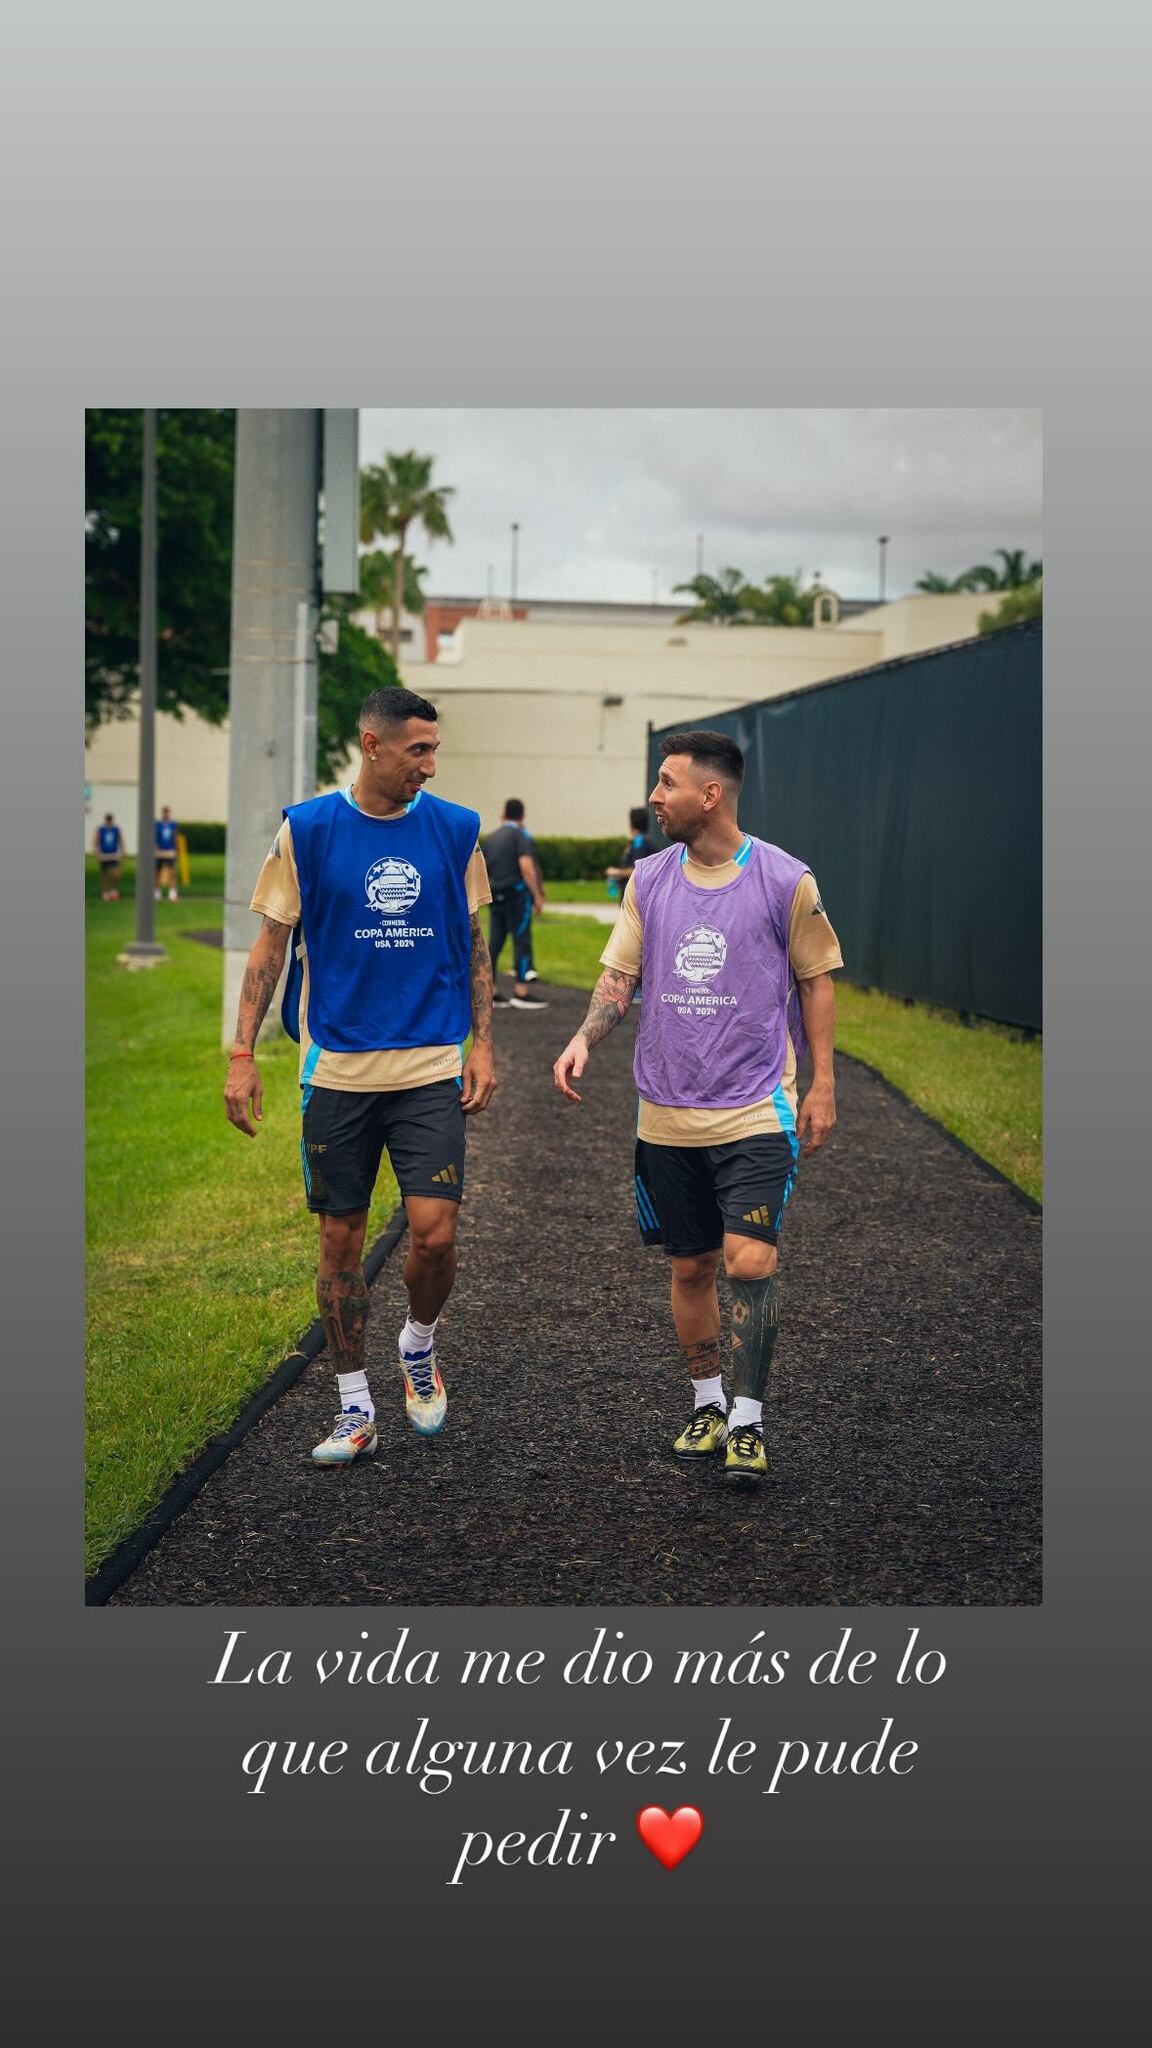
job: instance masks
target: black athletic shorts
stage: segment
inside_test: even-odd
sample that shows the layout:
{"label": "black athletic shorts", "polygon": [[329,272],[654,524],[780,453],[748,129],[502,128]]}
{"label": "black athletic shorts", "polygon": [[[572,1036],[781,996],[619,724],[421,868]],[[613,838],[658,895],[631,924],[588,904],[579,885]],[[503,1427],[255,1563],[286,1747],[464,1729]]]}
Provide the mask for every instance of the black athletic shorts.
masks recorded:
{"label": "black athletic shorts", "polygon": [[645,1245],[661,1246],[668,1255],[686,1257],[720,1248],[726,1231],[777,1244],[785,1208],[795,1182],[798,1151],[797,1139],[783,1132],[765,1132],[731,1143],[710,1147],[675,1146],[636,1141],[635,1184],[638,1223]]}
{"label": "black athletic shorts", "polygon": [[402,1195],[440,1198],[460,1202],[463,1190],[466,1132],[459,1081],[445,1080],[418,1087],[390,1091],[360,1092],[311,1086],[304,1090],[301,1155],[309,1210],[344,1216],[368,1209],[385,1147]]}

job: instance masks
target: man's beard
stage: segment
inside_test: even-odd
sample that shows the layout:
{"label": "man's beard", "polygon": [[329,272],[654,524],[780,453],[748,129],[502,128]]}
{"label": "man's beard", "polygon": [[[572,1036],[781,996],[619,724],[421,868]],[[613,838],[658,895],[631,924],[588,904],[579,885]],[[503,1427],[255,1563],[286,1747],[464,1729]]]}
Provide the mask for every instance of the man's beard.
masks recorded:
{"label": "man's beard", "polygon": [[698,834],[699,826],[688,826],[674,827],[664,821],[660,826],[661,831],[666,840],[674,844],[681,844],[690,848]]}

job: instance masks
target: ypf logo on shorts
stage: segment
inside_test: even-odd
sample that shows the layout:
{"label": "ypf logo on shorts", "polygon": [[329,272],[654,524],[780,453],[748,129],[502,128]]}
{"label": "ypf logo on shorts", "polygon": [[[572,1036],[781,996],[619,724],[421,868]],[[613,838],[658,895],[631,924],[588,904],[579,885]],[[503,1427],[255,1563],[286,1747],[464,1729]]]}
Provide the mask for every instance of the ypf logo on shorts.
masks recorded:
{"label": "ypf logo on shorts", "polygon": [[419,871],[410,864],[393,856],[376,862],[367,872],[365,879],[367,907],[377,915],[383,917],[401,917],[416,903],[421,890],[421,877]]}
{"label": "ypf logo on shorts", "polygon": [[675,954],[675,971],[678,977],[696,985],[712,980],[724,967],[727,951],[727,943],[723,933],[705,925],[698,925],[685,932],[678,942]]}

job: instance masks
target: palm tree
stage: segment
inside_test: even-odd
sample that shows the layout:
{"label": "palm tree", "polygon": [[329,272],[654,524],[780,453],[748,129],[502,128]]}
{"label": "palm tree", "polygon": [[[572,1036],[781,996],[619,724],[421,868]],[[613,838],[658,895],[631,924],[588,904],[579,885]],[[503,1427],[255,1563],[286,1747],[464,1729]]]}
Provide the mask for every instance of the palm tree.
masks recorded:
{"label": "palm tree", "polygon": [[412,450],[399,454],[386,454],[383,465],[367,467],[361,477],[361,540],[371,543],[378,535],[395,539],[391,645],[393,659],[398,659],[401,616],[404,604],[407,531],[414,523],[422,526],[428,541],[453,538],[448,517],[447,500],[455,494],[451,487],[433,487],[430,480],[434,458],[419,455]]}
{"label": "palm tree", "polygon": [[914,587],[918,591],[933,594],[946,594],[968,587],[965,577],[951,579],[937,572],[926,572],[916,583]]}
{"label": "palm tree", "polygon": [[998,549],[995,554],[1004,567],[999,570],[987,564],[977,565],[968,572],[970,588],[994,591],[1007,591],[1021,589],[1039,580],[1042,576],[1042,561],[1028,562],[1025,551]]}
{"label": "palm tree", "polygon": [[[396,555],[392,552],[376,549],[360,557],[360,598],[363,603],[372,606],[376,614],[377,637],[383,638],[382,619],[384,613],[392,613],[395,601],[396,579]],[[422,614],[425,604],[422,583],[428,572],[427,567],[405,556],[403,570],[403,609],[409,613]]]}
{"label": "palm tree", "polygon": [[744,609],[746,580],[742,571],[729,566],[718,579],[702,572],[686,582],[674,586],[674,591],[692,594],[697,601],[693,609],[680,616],[677,623],[687,623],[708,620],[715,624],[731,625]]}
{"label": "palm tree", "polygon": [[811,625],[817,597],[823,593],[824,587],[816,581],[805,590],[802,583],[802,572],[798,570],[792,575],[778,574],[768,576],[762,587],[750,586],[743,595],[751,623],[788,627]]}

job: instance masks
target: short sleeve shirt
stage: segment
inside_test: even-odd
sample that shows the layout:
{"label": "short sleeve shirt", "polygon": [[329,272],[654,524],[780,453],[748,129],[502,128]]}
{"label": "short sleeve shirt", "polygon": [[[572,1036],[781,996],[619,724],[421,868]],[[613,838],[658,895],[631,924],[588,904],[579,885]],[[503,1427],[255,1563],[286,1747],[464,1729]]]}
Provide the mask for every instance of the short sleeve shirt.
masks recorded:
{"label": "short sleeve shirt", "polygon": [[[348,1053],[321,1049],[309,1078],[318,1087],[355,1092],[380,1092],[422,1086],[461,1075],[463,1058],[461,1045],[448,1045]],[[250,906],[253,911],[295,928],[301,913],[301,895],[290,822],[285,818],[264,863]],[[477,845],[464,875],[469,915],[492,900],[484,858]],[[300,1075],[313,1048],[307,1027],[308,961],[305,951],[300,1006]]]}
{"label": "short sleeve shirt", "polygon": [[[759,1132],[774,1132],[782,1128],[779,1114],[771,1098],[735,1108],[709,1110],[653,1104],[640,1097],[637,1135],[646,1142],[685,1146],[710,1146],[735,1142]],[[798,883],[791,906],[789,926],[789,957],[793,978],[799,982],[844,966],[838,940],[825,911],[813,875],[805,872]],[[602,965],[639,978],[642,969],[643,925],[636,898],[635,880],[629,877],[618,918],[601,957]],[[684,862],[687,879],[700,888],[721,888],[741,874],[735,860],[716,867],[704,867],[689,858]],[[796,1055],[789,1035],[781,1084],[794,1116],[797,1102]]]}

